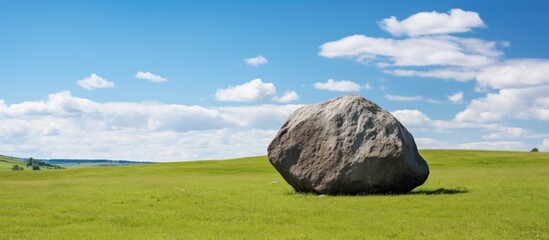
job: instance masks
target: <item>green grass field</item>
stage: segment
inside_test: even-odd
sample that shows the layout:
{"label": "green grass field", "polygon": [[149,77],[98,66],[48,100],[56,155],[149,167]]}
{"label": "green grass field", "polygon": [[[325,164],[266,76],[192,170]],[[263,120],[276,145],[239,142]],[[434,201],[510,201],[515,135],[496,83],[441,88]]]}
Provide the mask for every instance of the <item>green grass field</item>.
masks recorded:
{"label": "green grass field", "polygon": [[295,194],[263,156],[223,161],[204,161],[117,167],[83,168],[40,171],[4,171],[6,163],[0,162],[0,211],[0,239],[396,239],[549,239],[549,153],[426,150],[420,152],[430,165],[431,173],[427,182],[409,194],[399,195],[347,196],[323,196]]}
{"label": "green grass field", "polygon": [[27,168],[24,162],[13,158],[1,155],[0,156],[0,172],[7,171],[11,171],[13,166],[14,165],[18,165],[26,170],[33,170],[31,169],[27,169]]}

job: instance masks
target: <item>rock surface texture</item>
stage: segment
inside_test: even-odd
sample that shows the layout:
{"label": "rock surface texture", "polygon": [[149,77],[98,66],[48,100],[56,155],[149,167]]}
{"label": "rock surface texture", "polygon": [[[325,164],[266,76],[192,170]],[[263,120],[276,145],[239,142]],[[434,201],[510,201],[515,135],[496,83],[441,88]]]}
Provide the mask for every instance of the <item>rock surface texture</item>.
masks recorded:
{"label": "rock surface texture", "polygon": [[270,162],[290,185],[298,192],[313,192],[319,194],[361,194],[384,193],[405,193],[424,183],[429,175],[429,169],[427,163],[419,154],[413,137],[397,119],[374,103],[358,95],[347,95],[321,103],[302,107],[292,114],[268,147],[268,157]]}

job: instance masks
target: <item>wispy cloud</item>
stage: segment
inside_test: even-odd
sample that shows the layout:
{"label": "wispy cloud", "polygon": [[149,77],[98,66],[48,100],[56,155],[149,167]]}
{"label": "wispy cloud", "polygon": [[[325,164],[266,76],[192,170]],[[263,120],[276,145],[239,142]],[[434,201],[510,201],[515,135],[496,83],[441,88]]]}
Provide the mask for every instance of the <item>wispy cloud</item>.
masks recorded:
{"label": "wispy cloud", "polygon": [[260,55],[255,56],[257,57],[253,57],[247,58],[243,61],[245,61],[247,65],[252,66],[257,66],[265,64],[269,63],[268,62],[267,58],[264,57]]}
{"label": "wispy cloud", "polygon": [[332,91],[343,92],[357,92],[361,90],[362,89],[371,89],[371,87],[368,83],[362,86],[359,84],[355,82],[346,80],[339,80],[329,79],[325,82],[316,82],[312,85],[315,89]]}
{"label": "wispy cloud", "polygon": [[523,149],[527,146],[524,143],[516,141],[485,141],[483,142],[474,142],[459,144],[456,148],[460,149],[477,150],[487,149],[496,150],[512,150]]}
{"label": "wispy cloud", "polygon": [[449,79],[463,82],[467,81],[474,80],[478,74],[478,70],[474,69],[462,69],[449,68],[445,69],[435,69],[423,71],[413,70],[398,69],[392,70],[385,70],[382,72],[389,74],[399,76],[406,76],[410,77],[414,76],[421,77],[426,77],[444,79]]}
{"label": "wispy cloud", "polygon": [[85,89],[90,90],[101,88],[114,88],[115,84],[114,83],[103,78],[99,76],[94,73],[93,72],[90,76],[77,81],[77,83],[80,87]]}
{"label": "wispy cloud", "polygon": [[426,36],[414,38],[401,39],[381,38],[372,37],[364,35],[352,35],[338,40],[325,43],[321,45],[319,55],[328,58],[350,58],[360,62],[372,62],[379,66],[454,66],[463,67],[484,66],[496,62],[498,57],[503,53],[496,49],[496,42],[472,38],[463,38],[445,35],[437,36]]}
{"label": "wispy cloud", "polygon": [[385,97],[387,100],[394,101],[420,101],[424,100],[424,97],[422,96],[403,96],[390,94],[386,94]]}
{"label": "wispy cloud", "polygon": [[152,74],[154,73],[148,72],[138,71],[135,76],[135,78],[140,79],[147,80],[149,81],[158,83],[167,81],[167,79],[162,77],[158,75]]}

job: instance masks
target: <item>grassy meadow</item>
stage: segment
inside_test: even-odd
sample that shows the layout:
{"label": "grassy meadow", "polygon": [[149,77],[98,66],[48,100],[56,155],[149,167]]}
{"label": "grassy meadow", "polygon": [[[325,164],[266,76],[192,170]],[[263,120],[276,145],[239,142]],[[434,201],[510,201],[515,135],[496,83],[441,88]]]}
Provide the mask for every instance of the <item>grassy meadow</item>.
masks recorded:
{"label": "grassy meadow", "polygon": [[429,164],[431,173],[426,183],[409,194],[398,195],[344,196],[320,196],[309,194],[295,194],[263,156],[223,161],[202,161],[129,166],[81,168],[38,171],[11,171],[12,163],[0,161],[0,239],[549,239],[549,153],[481,151],[424,150],[420,152]]}
{"label": "grassy meadow", "polygon": [[27,168],[24,162],[13,158],[1,155],[0,156],[0,172],[9,171],[11,171],[13,166],[14,165],[18,165],[22,167],[26,170],[33,170],[31,169],[27,169]]}

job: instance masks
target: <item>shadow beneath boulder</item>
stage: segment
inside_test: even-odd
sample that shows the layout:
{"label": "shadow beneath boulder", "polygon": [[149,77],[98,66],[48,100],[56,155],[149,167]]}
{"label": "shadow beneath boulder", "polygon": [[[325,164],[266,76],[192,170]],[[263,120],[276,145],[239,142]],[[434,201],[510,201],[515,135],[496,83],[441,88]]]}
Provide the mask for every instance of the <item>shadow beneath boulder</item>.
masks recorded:
{"label": "shadow beneath boulder", "polygon": [[406,195],[449,195],[466,193],[469,191],[465,188],[440,188],[433,190],[427,189],[423,189],[415,190],[405,194]]}
{"label": "shadow beneath boulder", "polygon": [[315,196],[320,197],[331,196],[348,197],[371,196],[394,196],[417,195],[448,195],[461,194],[469,192],[466,188],[439,188],[434,190],[430,189],[422,189],[414,190],[410,192],[406,193],[368,193],[346,194],[340,194],[330,195],[318,194],[310,192],[302,192],[288,191],[284,193],[285,195],[304,196]]}

